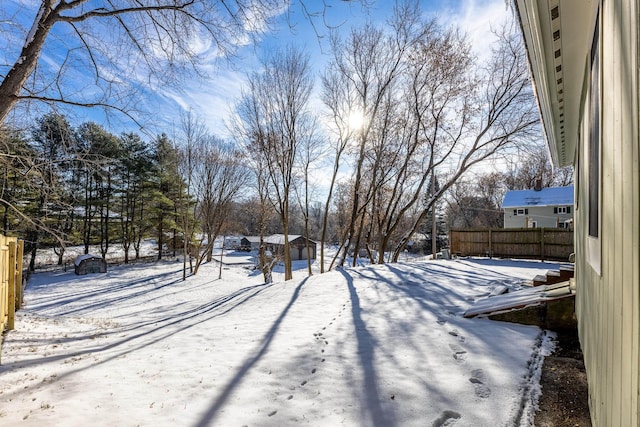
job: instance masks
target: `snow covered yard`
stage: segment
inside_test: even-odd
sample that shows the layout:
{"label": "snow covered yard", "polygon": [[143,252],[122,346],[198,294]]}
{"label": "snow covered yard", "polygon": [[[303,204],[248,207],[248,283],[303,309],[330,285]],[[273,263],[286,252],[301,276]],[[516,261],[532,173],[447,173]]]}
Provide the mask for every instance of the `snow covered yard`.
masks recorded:
{"label": "snow covered yard", "polygon": [[547,336],[539,328],[463,317],[462,313],[474,300],[486,296],[498,283],[513,286],[551,267],[537,262],[476,260],[455,260],[397,264],[347,269],[265,286],[260,277],[239,266],[226,266],[219,281],[217,263],[206,264],[197,276],[181,281],[181,264],[168,262],[112,268],[104,275],[75,276],[71,271],[33,274],[26,292],[26,307],[17,314],[16,329],[5,336],[0,372],[0,424],[32,426],[208,426],[278,426],[302,424],[316,426],[532,426],[542,357],[550,348]]}

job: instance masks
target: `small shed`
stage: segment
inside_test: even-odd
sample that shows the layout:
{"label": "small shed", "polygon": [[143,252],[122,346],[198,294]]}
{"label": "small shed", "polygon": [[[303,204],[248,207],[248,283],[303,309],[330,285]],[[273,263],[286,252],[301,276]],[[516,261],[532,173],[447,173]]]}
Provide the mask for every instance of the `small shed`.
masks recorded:
{"label": "small shed", "polygon": [[107,264],[105,259],[100,256],[95,255],[91,254],[85,254],[77,257],[74,263],[75,265],[75,273],[78,275],[82,275],[94,273],[106,273],[107,269]]}
{"label": "small shed", "polygon": [[238,236],[224,236],[224,243],[223,245],[224,249],[231,250],[236,250],[240,248],[241,244],[241,238]]}
{"label": "small shed", "polygon": [[246,236],[241,238],[241,250],[245,250],[249,251],[254,250],[259,250],[260,246],[260,236]]}
{"label": "small shed", "polygon": [[[309,239],[308,242],[309,252],[307,255],[307,240],[304,236],[298,235],[289,235],[289,241],[291,258],[293,261],[300,260],[305,260],[308,258],[312,260],[316,259],[316,242]],[[285,243],[284,235],[280,234],[275,234],[265,238],[264,242],[268,251],[269,249],[272,253],[280,255],[284,253],[284,241]]]}

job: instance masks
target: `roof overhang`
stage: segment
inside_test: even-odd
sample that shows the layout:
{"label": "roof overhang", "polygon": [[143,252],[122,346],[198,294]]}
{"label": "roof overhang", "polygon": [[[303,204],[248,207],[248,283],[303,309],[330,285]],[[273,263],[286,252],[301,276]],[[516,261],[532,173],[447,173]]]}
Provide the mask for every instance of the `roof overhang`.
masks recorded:
{"label": "roof overhang", "polygon": [[517,10],[527,50],[534,88],[542,118],[546,139],[554,166],[564,166],[573,164],[577,143],[585,72],[588,61],[598,2],[594,0],[514,0]]}

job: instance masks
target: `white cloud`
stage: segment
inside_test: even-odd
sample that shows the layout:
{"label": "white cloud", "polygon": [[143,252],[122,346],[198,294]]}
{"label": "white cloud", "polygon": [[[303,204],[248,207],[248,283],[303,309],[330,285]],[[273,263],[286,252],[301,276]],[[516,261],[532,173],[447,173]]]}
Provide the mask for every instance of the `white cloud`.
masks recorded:
{"label": "white cloud", "polygon": [[461,3],[459,8],[452,12],[451,23],[456,25],[466,33],[476,55],[482,60],[490,53],[491,46],[496,39],[492,31],[498,29],[508,18],[511,13],[505,0],[466,0]]}
{"label": "white cloud", "polygon": [[244,74],[234,71],[227,70],[218,73],[208,80],[186,80],[180,89],[170,88],[159,88],[155,93],[170,106],[162,113],[162,121],[169,123],[177,123],[181,111],[185,112],[190,110],[205,121],[210,131],[221,137],[229,137],[225,124],[232,112],[233,106],[240,95],[245,79]]}

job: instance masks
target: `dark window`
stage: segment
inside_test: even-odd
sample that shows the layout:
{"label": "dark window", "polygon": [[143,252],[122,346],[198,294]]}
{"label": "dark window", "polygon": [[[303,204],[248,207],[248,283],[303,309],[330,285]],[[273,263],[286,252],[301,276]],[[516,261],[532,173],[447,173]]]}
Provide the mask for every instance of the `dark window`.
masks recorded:
{"label": "dark window", "polygon": [[598,13],[591,50],[591,68],[589,112],[590,124],[589,130],[588,153],[588,192],[589,196],[588,205],[588,221],[589,235],[593,237],[599,237],[599,201],[600,179],[600,120],[601,108],[600,73],[599,32],[599,11]]}

